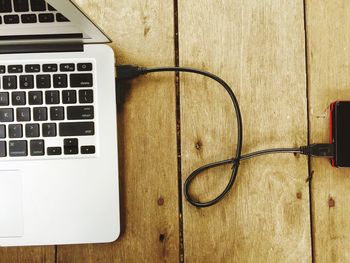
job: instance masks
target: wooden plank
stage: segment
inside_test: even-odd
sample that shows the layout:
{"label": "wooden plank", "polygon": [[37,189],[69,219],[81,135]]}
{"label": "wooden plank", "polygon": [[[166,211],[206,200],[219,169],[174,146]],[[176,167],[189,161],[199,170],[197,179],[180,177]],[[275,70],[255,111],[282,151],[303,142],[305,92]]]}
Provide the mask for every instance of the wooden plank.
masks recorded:
{"label": "wooden plank", "polygon": [[[311,142],[329,142],[329,104],[336,100],[348,100],[350,96],[349,84],[350,80],[350,55],[349,51],[350,45],[350,37],[349,33],[350,23],[350,2],[345,0],[331,1],[306,1],[308,52],[309,90],[310,134]],[[313,170],[312,191],[313,219],[315,262],[350,262],[350,197],[349,192],[350,184],[349,169],[333,169],[329,162],[323,159],[314,159],[311,164],[311,169]]]}
{"label": "wooden plank", "polygon": [[54,263],[55,261],[55,247],[53,246],[48,246],[44,247],[29,247],[7,248],[0,248],[0,263],[21,262],[35,262],[50,263]]}
{"label": "wooden plank", "polygon": [[[276,1],[272,0],[252,1],[193,1],[179,0],[180,64],[209,70],[221,76],[231,84],[238,97],[242,109],[244,126],[244,153],[271,147],[291,147],[307,144],[307,121],[303,1]],[[234,188],[224,200],[217,205],[206,209],[196,209],[184,201],[184,232],[185,262],[311,262],[311,242],[308,177],[308,169],[307,158],[290,155],[274,155],[243,162]],[[206,163],[232,157],[236,143],[236,126],[230,101],[224,91],[217,84],[196,76],[182,75],[181,80],[182,140],[183,180],[196,168]],[[206,200],[221,192],[228,181],[231,166],[215,169],[195,181],[191,191],[199,198]]]}
{"label": "wooden plank", "polygon": [[[175,85],[174,74],[149,76],[133,82],[133,89],[128,95],[125,105],[119,108],[119,121],[121,198],[122,204],[121,210],[123,225],[121,238],[113,244],[99,245],[64,246],[58,248],[58,262],[105,262],[175,262],[179,260],[179,229],[177,163],[175,106]],[[173,1],[163,1],[125,0],[112,1],[108,0],[79,0],[78,3],[114,41],[113,46],[119,64],[125,63],[149,66],[174,65],[173,14]]]}

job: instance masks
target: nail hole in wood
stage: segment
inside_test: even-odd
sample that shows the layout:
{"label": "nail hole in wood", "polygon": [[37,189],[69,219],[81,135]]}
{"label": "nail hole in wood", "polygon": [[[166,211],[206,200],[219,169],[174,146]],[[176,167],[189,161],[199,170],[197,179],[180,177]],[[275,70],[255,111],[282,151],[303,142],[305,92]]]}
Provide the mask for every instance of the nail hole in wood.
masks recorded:
{"label": "nail hole in wood", "polygon": [[297,192],[296,196],[298,200],[299,199],[302,199],[302,193],[301,192]]}
{"label": "nail hole in wood", "polygon": [[195,144],[195,148],[198,150],[202,150],[201,149],[203,145],[201,141],[202,140],[198,140]]}
{"label": "nail hole in wood", "polygon": [[162,232],[159,236],[159,240],[160,242],[164,242],[165,238],[165,234],[162,234]]}
{"label": "nail hole in wood", "polygon": [[159,206],[163,206],[164,204],[164,198],[162,197],[160,197],[157,202]]}

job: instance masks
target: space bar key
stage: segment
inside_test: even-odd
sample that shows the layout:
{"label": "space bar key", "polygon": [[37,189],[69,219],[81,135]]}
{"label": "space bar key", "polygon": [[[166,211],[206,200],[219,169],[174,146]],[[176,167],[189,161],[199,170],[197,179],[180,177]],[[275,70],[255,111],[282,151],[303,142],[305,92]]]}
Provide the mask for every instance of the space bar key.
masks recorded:
{"label": "space bar key", "polygon": [[95,132],[94,127],[94,122],[69,122],[65,123],[60,123],[59,126],[59,130],[60,136],[90,136],[94,135]]}

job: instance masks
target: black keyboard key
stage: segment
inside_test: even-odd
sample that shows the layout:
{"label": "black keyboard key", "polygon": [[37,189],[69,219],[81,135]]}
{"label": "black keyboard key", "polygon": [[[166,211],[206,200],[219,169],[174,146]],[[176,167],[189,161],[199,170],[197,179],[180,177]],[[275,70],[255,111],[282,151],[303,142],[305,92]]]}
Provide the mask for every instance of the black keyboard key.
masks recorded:
{"label": "black keyboard key", "polygon": [[60,64],[60,71],[63,72],[70,72],[75,71],[75,64],[71,63],[66,63],[64,64]]}
{"label": "black keyboard key", "polygon": [[46,104],[59,104],[60,102],[60,95],[59,91],[46,91],[45,94],[45,100]]}
{"label": "black keyboard key", "polygon": [[0,106],[8,106],[9,104],[9,93],[7,92],[0,92]]}
{"label": "black keyboard key", "polygon": [[68,139],[64,139],[64,146],[69,146],[67,147],[72,146],[78,146],[78,139],[74,138],[66,138]]}
{"label": "black keyboard key", "polygon": [[26,124],[25,129],[25,134],[27,138],[35,138],[40,136],[40,133],[39,124]]}
{"label": "black keyboard key", "polygon": [[90,136],[94,135],[95,132],[94,127],[94,123],[92,122],[68,122],[66,123],[60,123],[59,126],[59,132],[60,136],[66,137],[67,136]]}
{"label": "black keyboard key", "polygon": [[8,73],[22,73],[23,71],[23,66],[21,65],[9,65],[8,68]]}
{"label": "black keyboard key", "polygon": [[21,65],[9,65],[8,68],[8,73],[22,73],[23,71],[23,66]]}
{"label": "black keyboard key", "polygon": [[43,93],[40,91],[31,91],[28,93],[29,101],[29,105],[42,105],[43,103]]}
{"label": "black keyboard key", "polygon": [[64,120],[64,107],[51,107],[50,110],[50,118],[52,121],[63,120]]}
{"label": "black keyboard key", "polygon": [[94,154],[95,152],[95,146],[82,146],[81,149],[81,154]]}
{"label": "black keyboard key", "polygon": [[26,103],[26,93],[24,92],[13,92],[12,95],[12,105],[17,106],[21,105],[25,105]]}
{"label": "black keyboard key", "polygon": [[25,14],[21,15],[21,22],[24,24],[36,23],[37,21],[37,16],[34,14]]}
{"label": "black keyboard key", "polygon": [[23,157],[28,155],[27,148],[27,141],[23,140],[18,140],[16,141],[9,141],[9,155],[12,157]]}
{"label": "black keyboard key", "polygon": [[65,104],[75,104],[77,102],[77,98],[75,97],[77,97],[76,92],[75,90],[65,90],[63,91],[62,92],[62,103]]}
{"label": "black keyboard key", "polygon": [[29,7],[28,0],[13,0],[14,6],[15,13],[16,12],[27,12],[29,11]]}
{"label": "black keyboard key", "polygon": [[78,154],[78,139],[65,139],[64,142],[64,154],[69,155],[74,154]]}
{"label": "black keyboard key", "polygon": [[45,107],[38,107],[33,109],[34,121],[47,121],[47,108]]}
{"label": "black keyboard key", "polygon": [[80,120],[93,119],[94,117],[94,110],[93,106],[70,106],[68,107],[67,108],[67,119],[70,120]]}
{"label": "black keyboard key", "polygon": [[42,136],[45,137],[53,137],[57,136],[57,131],[56,124],[54,123],[44,123],[42,126]]}
{"label": "black keyboard key", "polygon": [[5,141],[0,141],[0,157],[5,157],[7,156],[6,143]]}
{"label": "black keyboard key", "polygon": [[[0,74],[2,74],[6,73],[6,67],[2,65],[0,65]],[[2,0],[0,0],[0,1],[1,1]]]}
{"label": "black keyboard key", "polygon": [[62,153],[62,148],[60,147],[48,147],[47,150],[47,155],[52,156],[57,155],[61,155]]}
{"label": "black keyboard key", "polygon": [[53,75],[53,84],[54,88],[66,88],[68,85],[67,75],[65,74],[57,74]]}
{"label": "black keyboard key", "polygon": [[6,108],[4,109],[0,108],[0,122],[13,122],[14,120],[14,115],[12,107],[11,109]]}
{"label": "black keyboard key", "polygon": [[30,65],[26,65],[25,67],[25,71],[28,73],[36,73],[40,72],[40,65],[38,64],[32,64]]}
{"label": "black keyboard key", "polygon": [[59,22],[69,22],[71,21],[60,13],[57,13],[56,16],[56,21]]}
{"label": "black keyboard key", "polygon": [[30,143],[30,155],[33,156],[42,156],[46,153],[45,152],[44,140],[31,140]]}
{"label": "black keyboard key", "polygon": [[34,87],[34,76],[32,75],[23,75],[21,76],[20,77],[20,89],[33,89]]}
{"label": "black keyboard key", "polygon": [[46,11],[46,4],[44,0],[30,0],[31,6],[31,10],[34,11]]}
{"label": "black keyboard key", "polygon": [[27,107],[25,108],[17,108],[16,113],[17,121],[20,122],[26,122],[31,120],[31,109]]}
{"label": "black keyboard key", "polygon": [[3,88],[4,90],[17,89],[17,76],[3,76]]}
{"label": "black keyboard key", "polygon": [[78,146],[72,146],[70,147],[64,147],[64,154],[67,155],[73,155],[78,154]]}
{"label": "black keyboard key", "polygon": [[91,74],[71,74],[70,77],[70,86],[73,87],[92,87],[93,85],[93,75]]}
{"label": "black keyboard key", "polygon": [[0,0],[0,13],[8,13],[12,12],[12,4],[11,2],[13,1],[9,0]]}
{"label": "black keyboard key", "polygon": [[78,69],[78,71],[92,71],[92,63],[78,63],[77,67]]}
{"label": "black keyboard key", "polygon": [[21,124],[11,124],[8,126],[8,130],[9,138],[21,138],[23,137],[23,133],[22,126]]}
{"label": "black keyboard key", "polygon": [[56,64],[45,64],[42,66],[43,72],[57,72],[58,70],[58,65]]}
{"label": "black keyboard key", "polygon": [[7,24],[19,24],[19,16],[17,15],[5,15],[4,18],[4,23]]}
{"label": "black keyboard key", "polygon": [[79,93],[79,101],[81,104],[92,103],[93,103],[94,99],[93,101],[93,90],[80,90]]}
{"label": "black keyboard key", "polygon": [[6,126],[4,125],[0,125],[0,139],[2,139],[6,138]]}
{"label": "black keyboard key", "polygon": [[42,89],[50,88],[51,86],[51,76],[47,74],[45,75],[37,75],[36,80],[37,84],[37,88]]}
{"label": "black keyboard key", "polygon": [[48,10],[51,11],[57,11],[54,7],[49,4],[48,5]]}
{"label": "black keyboard key", "polygon": [[39,14],[39,22],[44,23],[50,23],[55,21],[54,14],[50,13],[43,13]]}

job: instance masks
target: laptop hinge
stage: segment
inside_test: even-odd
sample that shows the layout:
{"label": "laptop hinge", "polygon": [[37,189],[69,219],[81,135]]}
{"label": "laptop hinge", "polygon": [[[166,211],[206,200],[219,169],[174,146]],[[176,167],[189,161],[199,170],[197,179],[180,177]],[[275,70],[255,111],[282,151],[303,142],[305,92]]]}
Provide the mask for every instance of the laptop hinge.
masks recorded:
{"label": "laptop hinge", "polygon": [[0,45],[0,54],[8,54],[29,53],[42,53],[65,52],[82,52],[84,51],[84,47],[82,42],[74,42],[70,43],[64,42],[66,43],[50,43],[30,44],[26,43],[8,44]]}

